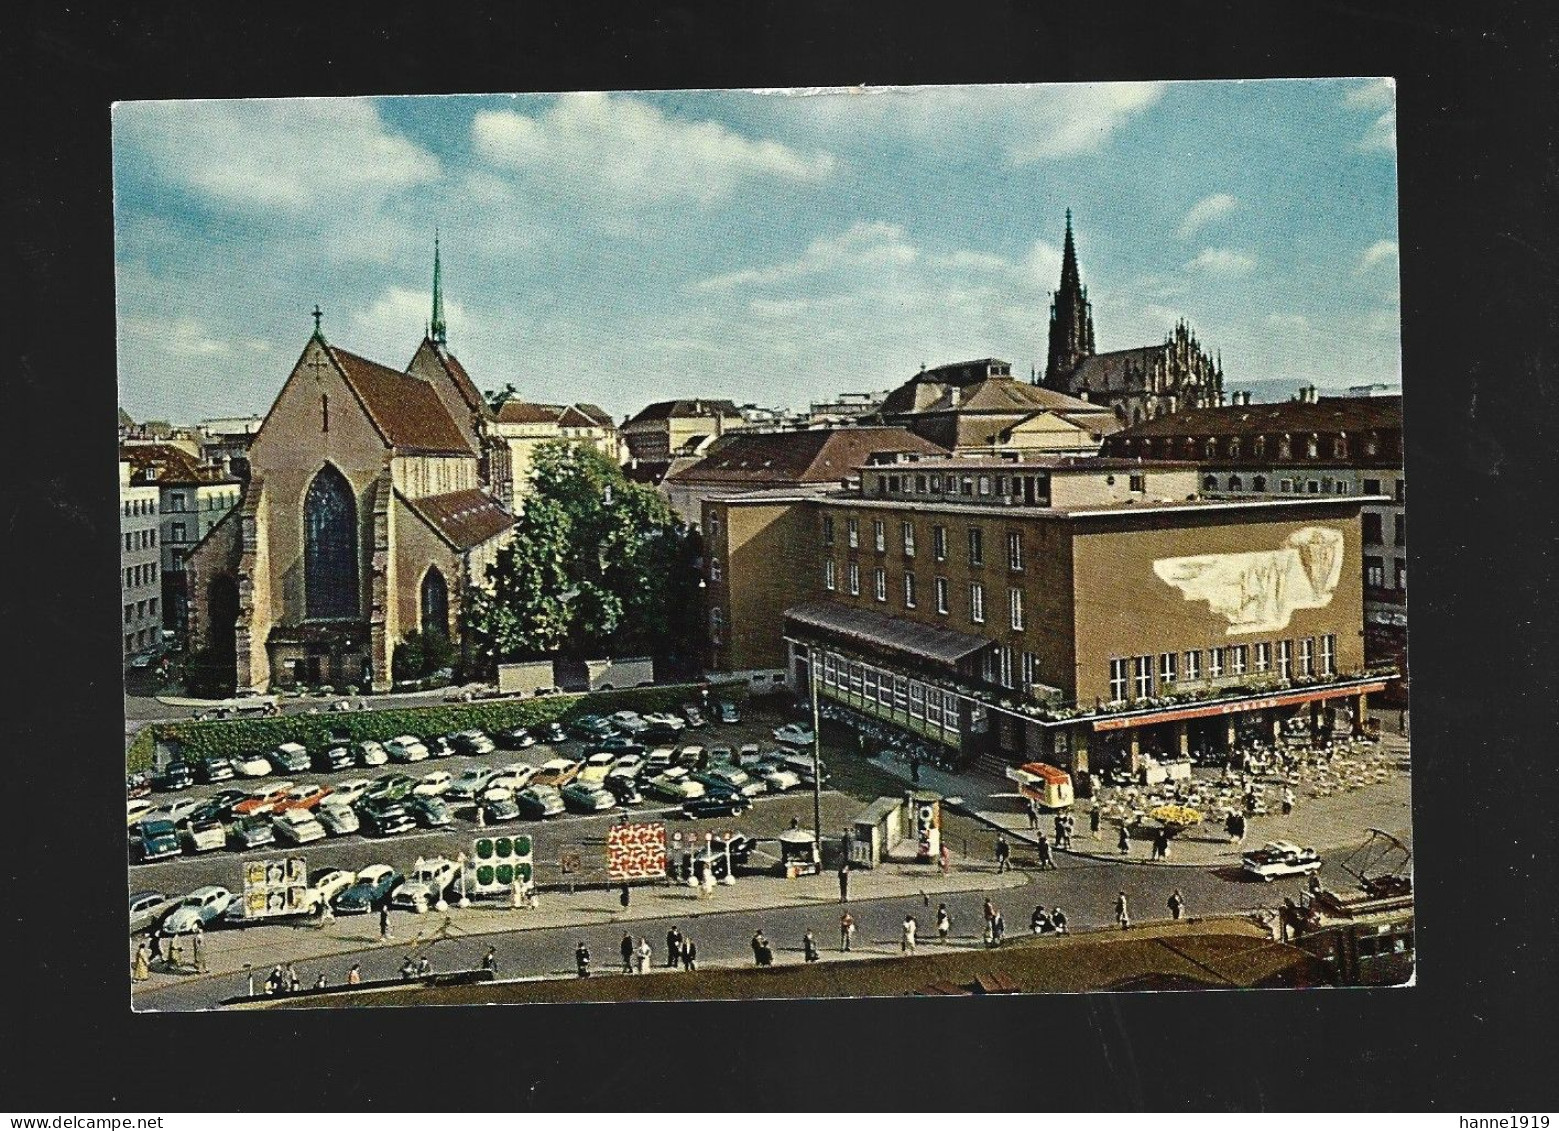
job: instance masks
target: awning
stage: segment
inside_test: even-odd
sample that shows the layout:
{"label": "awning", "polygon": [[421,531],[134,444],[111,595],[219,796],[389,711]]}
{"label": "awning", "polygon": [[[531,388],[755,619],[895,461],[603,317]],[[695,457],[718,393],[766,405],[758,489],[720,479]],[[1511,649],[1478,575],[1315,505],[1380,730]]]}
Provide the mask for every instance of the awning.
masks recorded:
{"label": "awning", "polygon": [[1383,679],[1312,687],[1269,696],[1240,698],[1196,706],[1145,711],[1095,719],[1091,725],[1095,732],[1228,715],[1252,711],[1301,705],[1305,703],[1383,691],[1387,685]]}
{"label": "awning", "polygon": [[785,611],[787,632],[793,627],[823,633],[847,641],[933,663],[954,667],[967,658],[992,645],[991,640],[954,630],[896,618],[872,611],[824,601],[797,605]]}

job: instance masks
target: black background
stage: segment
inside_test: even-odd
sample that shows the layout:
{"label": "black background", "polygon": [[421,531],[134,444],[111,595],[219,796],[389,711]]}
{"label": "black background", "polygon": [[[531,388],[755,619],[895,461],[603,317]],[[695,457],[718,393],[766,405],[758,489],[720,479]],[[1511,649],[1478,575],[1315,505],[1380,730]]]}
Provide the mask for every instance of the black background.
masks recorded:
{"label": "black background", "polygon": [[[773,1110],[1376,1109],[1519,1110],[1553,1103],[1555,773],[1552,486],[1555,322],[1555,22],[1535,5],[1333,3],[961,4],[909,9],[769,3],[596,11],[501,4],[141,4],[112,16],[58,4],[13,4],[5,15],[6,208],[11,227],[5,380],[7,587],[1,636],[3,716],[21,732],[4,746],[6,943],[0,1093],[11,1110],[466,1107]],[[118,813],[121,738],[114,447],[116,421],[109,106],[115,99],[488,91],[1354,75],[1397,77],[1407,441],[1414,526],[1412,570],[1418,986],[1386,991],[717,1004],[163,1016],[128,1012]],[[458,1084],[464,1054],[497,1047],[514,1070],[511,1091],[470,1097]],[[409,1087],[412,1064],[434,1065],[426,1092]],[[1054,217],[1013,218],[1050,231]]]}

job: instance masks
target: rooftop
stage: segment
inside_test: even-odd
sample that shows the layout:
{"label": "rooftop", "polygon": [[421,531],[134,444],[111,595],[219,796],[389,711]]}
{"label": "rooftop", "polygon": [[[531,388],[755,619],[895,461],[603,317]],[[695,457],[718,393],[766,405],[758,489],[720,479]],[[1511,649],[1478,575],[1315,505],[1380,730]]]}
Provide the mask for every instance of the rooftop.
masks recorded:
{"label": "rooftop", "polygon": [[329,344],[325,348],[348,384],[358,396],[375,427],[394,448],[412,452],[475,454],[431,384],[421,378],[397,371]]}
{"label": "rooftop", "polygon": [[728,399],[687,398],[651,403],[628,421],[634,423],[670,419],[674,417],[740,417],[740,412],[734,402]]}
{"label": "rooftop", "polygon": [[997,456],[959,457],[948,456],[943,458],[923,458],[894,463],[867,465],[871,470],[891,471],[906,468],[921,471],[999,470],[1004,472],[1085,473],[1146,469],[1159,470],[1181,470],[1199,467],[1195,461],[1150,460],[1087,456],[1070,456],[1007,458]]}
{"label": "rooftop", "polygon": [[469,549],[501,533],[514,524],[516,518],[495,499],[478,489],[468,489],[445,494],[414,499],[402,497],[404,502],[425,519],[448,541],[458,549]]}
{"label": "rooftop", "polygon": [[819,631],[911,657],[953,666],[993,643],[986,638],[935,625],[929,625],[893,617],[867,609],[825,601],[815,601],[794,606],[784,611],[787,628],[792,624]]}
{"label": "rooftop", "polygon": [[837,481],[841,476],[862,465],[870,455],[882,452],[904,452],[941,456],[945,450],[899,427],[849,427],[836,429],[775,433],[734,433],[721,438],[700,461],[667,476],[673,482],[733,484],[796,483]]}
{"label": "rooftop", "polygon": [[1186,410],[1135,425],[1116,434],[1116,442],[1143,437],[1197,437],[1294,432],[1380,431],[1399,430],[1402,425],[1402,402],[1399,396],[1327,397],[1311,402],[1297,400],[1270,404],[1230,405]]}

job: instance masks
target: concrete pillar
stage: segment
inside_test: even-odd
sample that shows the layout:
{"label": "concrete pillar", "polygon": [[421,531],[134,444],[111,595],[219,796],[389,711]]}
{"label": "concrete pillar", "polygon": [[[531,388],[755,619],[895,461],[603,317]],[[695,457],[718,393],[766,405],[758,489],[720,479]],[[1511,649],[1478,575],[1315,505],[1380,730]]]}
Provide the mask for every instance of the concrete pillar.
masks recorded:
{"label": "concrete pillar", "polygon": [[1128,729],[1129,743],[1129,770],[1133,775],[1138,771],[1140,764],[1140,728],[1133,727]]}
{"label": "concrete pillar", "polygon": [[1353,699],[1353,712],[1354,716],[1353,733],[1356,737],[1363,734],[1368,715],[1368,693],[1361,693]]}
{"label": "concrete pillar", "polygon": [[1089,753],[1088,728],[1084,726],[1076,729],[1071,735],[1071,763],[1070,772],[1076,774],[1089,772]]}
{"label": "concrete pillar", "polygon": [[1233,751],[1237,743],[1237,731],[1236,727],[1235,716],[1232,714],[1226,717],[1225,734],[1225,751]]}
{"label": "concrete pillar", "polygon": [[1189,727],[1187,721],[1181,721],[1174,724],[1175,750],[1178,757],[1184,758],[1189,756]]}

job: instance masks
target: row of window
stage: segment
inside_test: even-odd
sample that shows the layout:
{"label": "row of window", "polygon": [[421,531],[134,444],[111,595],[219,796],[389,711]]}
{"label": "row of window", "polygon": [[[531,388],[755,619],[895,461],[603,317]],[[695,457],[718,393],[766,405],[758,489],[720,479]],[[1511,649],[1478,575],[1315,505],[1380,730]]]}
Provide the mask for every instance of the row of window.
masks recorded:
{"label": "row of window", "polygon": [[155,498],[125,500],[122,505],[123,516],[128,517],[147,515],[156,513],[157,503]]}
{"label": "row of window", "polygon": [[1024,651],[1019,654],[1009,645],[1001,645],[986,653],[983,659],[983,675],[986,681],[1013,690],[1020,686],[1017,680],[1021,671],[1021,687],[1027,687],[1039,681],[1038,658],[1033,652]]}
{"label": "row of window", "polygon": [[1394,574],[1388,587],[1385,559],[1373,556],[1364,557],[1365,585],[1367,589],[1384,590],[1388,588],[1406,592],[1407,567],[1406,560],[1401,558],[1393,558]]}
{"label": "row of window", "polygon": [[[967,560],[971,567],[983,567],[985,560],[984,529],[978,526],[969,526],[967,530]],[[1022,532],[1012,531],[1006,535],[1007,564],[1009,569],[1020,572],[1024,569],[1024,546]],[[915,557],[917,552],[917,531],[913,521],[900,521],[899,538],[904,557]],[[938,562],[948,558],[948,528],[939,524],[931,528],[932,558]],[[878,518],[872,522],[872,545],[876,553],[885,553],[887,549],[887,522]],[[846,519],[846,545],[853,550],[860,547],[860,519],[851,517]],[[836,543],[835,522],[833,516],[824,514],[822,532],[823,546],[832,548]]]}
{"label": "row of window", "polygon": [[128,656],[151,646],[159,640],[160,629],[153,628],[125,634],[124,639],[124,653]]}
{"label": "row of window", "polygon": [[[968,588],[970,620],[982,625],[986,620],[985,584],[981,582],[970,582]],[[1021,631],[1025,628],[1023,591],[1016,589],[1008,589],[1009,622],[1013,630]],[[935,577],[933,591],[936,613],[950,615],[950,584],[946,577]],[[916,609],[918,605],[917,579],[913,573],[905,572],[902,576],[902,600],[904,609]],[[881,566],[873,570],[872,586],[874,599],[881,604],[889,601],[888,571]],[[850,596],[861,596],[861,571],[858,562],[851,561],[846,564],[846,590]],[[825,559],[823,577],[824,588],[830,591],[838,591],[838,569],[834,559]]]}
{"label": "row of window", "polygon": [[888,494],[925,494],[979,497],[1022,495],[1029,497],[1043,496],[1049,492],[1049,475],[999,475],[981,474],[921,474],[887,475],[881,478],[882,487]]}
{"label": "row of window", "polygon": [[[1275,491],[1285,494],[1323,494],[1348,495],[1352,493],[1351,480],[1328,477],[1300,479],[1286,476],[1275,480]],[[1242,492],[1247,490],[1245,478],[1238,473],[1230,474],[1222,481],[1217,475],[1208,473],[1201,482],[1205,492]],[[1250,481],[1248,489],[1256,493],[1266,492],[1273,484],[1266,475],[1257,474]],[[1363,495],[1377,496],[1382,494],[1381,481],[1377,479],[1365,479],[1363,483]],[[1397,504],[1405,504],[1405,480],[1398,480],[1395,493]]]}
{"label": "row of window", "polygon": [[157,532],[153,529],[127,532],[123,534],[123,541],[124,551],[128,552],[155,547],[157,543]]}
{"label": "row of window", "polygon": [[1207,679],[1239,678],[1249,674],[1275,674],[1281,679],[1336,675],[1336,635],[1327,634],[1295,640],[1268,641],[1177,652],[1160,652],[1156,658],[1152,655],[1112,658],[1109,663],[1109,686],[1111,702],[1150,698],[1203,679],[1204,664]]}
{"label": "row of window", "polygon": [[137,619],[143,619],[150,616],[155,618],[158,614],[158,598],[150,598],[150,599],[124,605],[124,620],[126,624],[132,623]]}
{"label": "row of window", "polygon": [[[1384,516],[1377,512],[1367,512],[1362,515],[1362,535],[1364,543],[1368,545],[1383,545]],[[1402,547],[1406,546],[1406,514],[1393,514],[1393,541],[1396,546]]]}
{"label": "row of window", "polygon": [[959,731],[959,698],[956,694],[828,651],[822,655],[821,686],[863,697],[883,708],[905,713],[912,719],[954,733]]}
{"label": "row of window", "polygon": [[133,588],[156,583],[158,579],[158,566],[155,562],[125,568],[122,572],[124,589]]}
{"label": "row of window", "polygon": [[[1145,438],[1125,444],[1125,454],[1147,457],[1195,459],[1199,456],[1208,459],[1244,459],[1246,445],[1243,437],[1231,436],[1221,444],[1217,437],[1195,438]],[[1257,435],[1249,445],[1250,458],[1261,459],[1273,451],[1279,460],[1294,459],[1296,450],[1302,453],[1302,458],[1315,459],[1328,458],[1322,453],[1328,453],[1331,459],[1347,459],[1355,448],[1347,434],[1334,434],[1324,438],[1319,432],[1301,436],[1297,447],[1291,434],[1282,434],[1269,438],[1264,435]],[[1393,433],[1384,444],[1379,434],[1371,432],[1364,435],[1358,449],[1366,457],[1378,457],[1389,446],[1394,454],[1399,450],[1400,440]]]}

